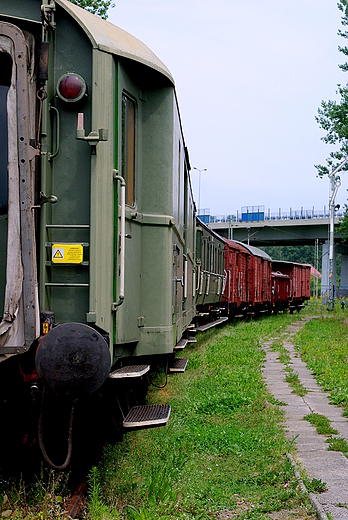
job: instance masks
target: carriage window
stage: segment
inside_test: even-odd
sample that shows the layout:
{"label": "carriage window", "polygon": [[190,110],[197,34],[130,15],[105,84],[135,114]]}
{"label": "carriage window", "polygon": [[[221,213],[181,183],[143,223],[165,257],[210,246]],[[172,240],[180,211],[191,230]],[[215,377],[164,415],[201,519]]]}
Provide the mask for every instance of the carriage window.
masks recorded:
{"label": "carriage window", "polygon": [[122,170],[126,183],[126,204],[130,206],[134,206],[135,198],[135,131],[136,113],[135,102],[123,93],[122,100]]}
{"label": "carriage window", "polygon": [[196,259],[197,263],[201,263],[202,249],[202,231],[199,229],[197,229],[196,236]]}
{"label": "carriage window", "polygon": [[10,55],[6,53],[0,53],[0,68],[1,72],[0,79],[0,250],[2,253],[0,256],[0,318],[3,314],[6,276],[7,226],[8,200],[8,131],[7,106],[7,96],[11,82],[12,66],[12,61]]}
{"label": "carriage window", "polygon": [[7,176],[8,156],[8,145],[7,110],[7,94],[10,86],[12,67],[12,61],[10,55],[6,53],[0,53],[0,69],[2,72],[0,80],[0,216],[7,215],[8,197],[8,180]]}

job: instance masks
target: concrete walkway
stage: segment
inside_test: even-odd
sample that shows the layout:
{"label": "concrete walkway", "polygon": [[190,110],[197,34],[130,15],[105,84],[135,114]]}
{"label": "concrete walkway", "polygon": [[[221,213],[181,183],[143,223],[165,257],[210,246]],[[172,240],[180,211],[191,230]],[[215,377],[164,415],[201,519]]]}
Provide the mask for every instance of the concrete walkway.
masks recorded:
{"label": "concrete walkway", "polygon": [[282,337],[284,347],[288,350],[291,357],[291,368],[297,373],[302,384],[309,392],[303,398],[292,393],[292,389],[285,380],[286,375],[285,366],[279,360],[279,354],[270,350],[273,341],[265,342],[262,346],[266,353],[266,360],[263,372],[268,390],[278,401],[287,403],[287,406],[282,407],[285,413],[285,428],[288,438],[292,439],[298,435],[295,442],[297,448],[294,458],[297,464],[305,470],[310,480],[319,479],[327,484],[327,491],[315,495],[319,504],[317,509],[319,518],[325,520],[331,516],[332,520],[348,519],[348,459],[340,452],[327,451],[329,446],[325,441],[327,437],[323,435],[319,435],[314,427],[307,421],[303,420],[304,416],[313,412],[324,415],[331,421],[331,426],[339,431],[338,437],[342,437],[348,441],[348,420],[342,416],[342,409],[329,403],[328,395],[317,384],[315,379],[295,350],[292,341],[293,337],[305,324],[310,318],[290,325]]}

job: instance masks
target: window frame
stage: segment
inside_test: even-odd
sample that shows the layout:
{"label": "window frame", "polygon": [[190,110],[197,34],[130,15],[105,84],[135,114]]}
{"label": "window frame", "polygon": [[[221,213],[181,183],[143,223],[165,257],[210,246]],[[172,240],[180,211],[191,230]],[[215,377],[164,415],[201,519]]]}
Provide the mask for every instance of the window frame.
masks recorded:
{"label": "window frame", "polygon": [[[137,159],[137,155],[136,151],[137,147],[137,116],[138,112],[137,101],[130,93],[123,89],[121,101],[122,105],[121,116],[121,134],[122,138],[121,145],[121,159],[122,175],[126,183],[126,205],[134,208],[136,204],[136,179]],[[129,117],[132,113],[127,111],[127,106],[132,106],[133,110],[133,119],[132,123],[133,132],[129,135]],[[132,162],[134,164],[129,163],[129,137],[132,141],[131,146],[133,147]],[[130,166],[132,169],[131,178],[132,176],[132,182],[130,182],[129,170]],[[128,138],[126,140],[126,133]]]}

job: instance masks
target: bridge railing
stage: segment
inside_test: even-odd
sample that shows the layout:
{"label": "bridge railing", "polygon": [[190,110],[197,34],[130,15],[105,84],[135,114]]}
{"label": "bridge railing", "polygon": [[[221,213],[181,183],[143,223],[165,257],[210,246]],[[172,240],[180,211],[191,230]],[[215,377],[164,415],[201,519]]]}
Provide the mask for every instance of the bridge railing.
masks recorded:
{"label": "bridge railing", "polygon": [[[280,209],[276,212],[271,212],[269,208],[268,211],[255,211],[255,207],[250,207],[253,209],[249,212],[242,208],[242,212],[237,211],[236,214],[226,215],[211,215],[209,209],[200,210],[199,218],[206,223],[223,223],[252,222],[273,221],[296,220],[326,219],[330,218],[330,211],[325,207],[321,210],[306,210],[302,208],[299,210],[293,210],[291,207],[289,211],[283,211]],[[343,210],[335,212],[335,217],[343,217]]]}

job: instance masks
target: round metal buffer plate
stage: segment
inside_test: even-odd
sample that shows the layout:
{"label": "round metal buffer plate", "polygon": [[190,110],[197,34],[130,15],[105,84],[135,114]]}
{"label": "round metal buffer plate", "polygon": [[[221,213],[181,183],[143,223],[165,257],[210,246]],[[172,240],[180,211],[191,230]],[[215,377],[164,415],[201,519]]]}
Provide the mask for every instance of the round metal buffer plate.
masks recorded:
{"label": "round metal buffer plate", "polygon": [[66,323],[53,328],[40,342],[36,355],[36,368],[39,376],[50,391],[56,394],[76,398],[88,395],[98,389],[108,377],[111,363],[110,353],[106,342],[99,332],[88,326],[80,323]]}

